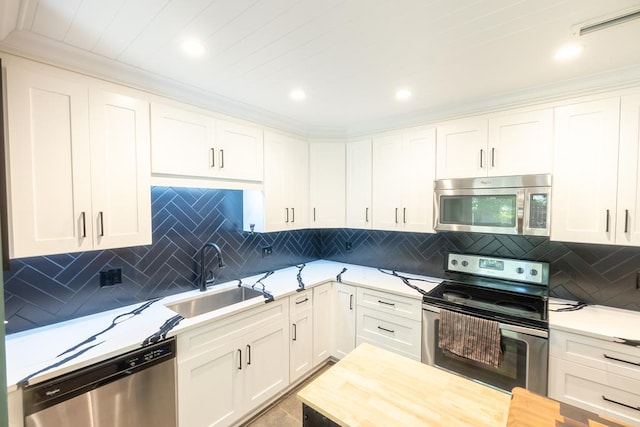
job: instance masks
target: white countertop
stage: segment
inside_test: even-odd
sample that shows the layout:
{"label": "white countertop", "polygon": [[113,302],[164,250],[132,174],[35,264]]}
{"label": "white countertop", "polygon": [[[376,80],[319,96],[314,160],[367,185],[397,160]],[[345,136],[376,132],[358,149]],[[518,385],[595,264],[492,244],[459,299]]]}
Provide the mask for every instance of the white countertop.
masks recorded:
{"label": "white countertop", "polygon": [[[255,298],[188,319],[176,319],[176,313],[167,308],[168,304],[237,286],[240,282],[236,281],[213,285],[204,294],[196,289],[156,300],[150,301],[6,336],[7,382],[9,391],[15,390],[19,383],[34,384],[75,370],[140,347],[146,339],[158,333],[163,325],[170,319],[179,320],[178,324],[165,331],[167,338],[213,320],[222,318],[265,303],[263,298]],[[275,271],[261,281],[267,291],[276,299],[287,297],[299,288],[298,274],[306,289],[330,281],[335,281],[339,274],[342,282],[381,290],[418,299],[422,297],[421,293],[405,285],[402,277],[409,279],[409,283],[428,292],[439,283],[440,279],[404,273],[397,273],[403,277],[393,276],[391,271],[342,263],[321,260]],[[261,289],[260,284],[255,283],[266,275],[262,274],[240,279],[242,285]],[[127,314],[138,308],[139,315]]]}
{"label": "white countertop", "polygon": [[[168,338],[209,321],[223,318],[265,303],[263,298],[255,298],[188,319],[177,319],[176,313],[167,308],[168,304],[237,286],[241,282],[243,286],[261,288],[258,279],[276,300],[294,294],[299,286],[298,275],[306,288],[336,280],[339,275],[343,283],[385,291],[418,299],[422,298],[421,293],[408,286],[403,280],[428,292],[439,283],[442,279],[398,272],[399,277],[392,275],[392,271],[322,260],[274,271],[266,277],[262,274],[211,286],[204,294],[196,289],[167,297],[116,309],[11,335],[6,337],[7,377],[8,391],[14,391],[20,383],[34,384],[141,347],[146,338],[159,334],[162,326],[169,320],[180,321],[163,330]],[[640,312],[631,311],[602,306],[588,306],[576,311],[554,312],[555,308],[570,307],[571,301],[550,299],[549,328],[567,331],[613,341],[619,338],[640,341]],[[129,313],[137,309],[141,312],[137,315],[117,316]]]}

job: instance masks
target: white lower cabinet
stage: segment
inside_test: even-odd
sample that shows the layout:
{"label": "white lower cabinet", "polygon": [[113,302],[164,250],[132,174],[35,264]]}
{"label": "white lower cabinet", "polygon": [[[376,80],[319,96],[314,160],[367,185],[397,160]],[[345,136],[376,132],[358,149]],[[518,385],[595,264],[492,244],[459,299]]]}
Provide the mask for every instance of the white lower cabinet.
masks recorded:
{"label": "white lower cabinet", "polygon": [[341,359],[355,348],[356,316],[356,287],[336,282],[334,285],[335,293],[334,291],[333,318],[335,347],[333,353],[334,357]]}
{"label": "white lower cabinet", "polygon": [[421,357],[421,304],[420,300],[365,288],[358,288],[356,297],[357,303],[357,318],[356,345],[366,342],[419,361]]}
{"label": "white lower cabinet", "polygon": [[550,334],[548,397],[552,398],[604,416],[608,416],[640,427],[640,348],[563,331],[552,330]]}
{"label": "white lower cabinet", "polygon": [[234,423],[287,387],[289,383],[289,359],[288,300],[271,303],[194,329],[178,336],[177,371],[179,426],[184,427],[213,426],[226,426]]}
{"label": "white lower cabinet", "polygon": [[290,382],[294,382],[303,377],[313,366],[313,290],[309,289],[298,293],[289,297],[290,328]]}
{"label": "white lower cabinet", "polygon": [[330,282],[313,287],[313,365],[314,367],[319,365],[331,357],[333,345],[333,334],[334,328],[332,324],[333,290],[333,284]]}

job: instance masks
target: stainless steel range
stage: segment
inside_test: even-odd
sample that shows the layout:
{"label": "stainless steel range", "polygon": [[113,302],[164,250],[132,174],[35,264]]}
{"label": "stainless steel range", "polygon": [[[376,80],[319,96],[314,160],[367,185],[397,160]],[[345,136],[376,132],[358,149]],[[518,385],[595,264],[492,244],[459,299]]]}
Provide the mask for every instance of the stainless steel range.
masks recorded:
{"label": "stainless steel range", "polygon": [[[507,391],[518,385],[544,396],[547,392],[548,338],[548,291],[549,263],[483,256],[451,253],[447,255],[445,277],[443,282],[423,297],[423,319],[422,362],[462,375],[470,379]],[[462,319],[466,322],[470,319],[472,324],[490,325],[499,330],[498,343],[500,353],[498,362],[489,364],[476,358],[463,357],[446,345],[442,345],[442,339],[441,310],[446,310],[446,319]],[[469,337],[459,337],[459,346],[469,345]]]}

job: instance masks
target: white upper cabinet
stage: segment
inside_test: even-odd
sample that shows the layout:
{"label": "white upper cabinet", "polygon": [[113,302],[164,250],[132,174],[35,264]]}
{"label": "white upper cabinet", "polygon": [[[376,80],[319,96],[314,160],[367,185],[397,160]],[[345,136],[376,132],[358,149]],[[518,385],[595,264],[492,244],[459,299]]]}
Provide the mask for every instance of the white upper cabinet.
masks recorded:
{"label": "white upper cabinet", "polygon": [[489,176],[503,176],[533,174],[547,174],[552,172],[553,148],[553,109],[549,109],[509,115],[489,119],[488,126],[488,137],[487,160],[486,164]]}
{"label": "white upper cabinet", "polygon": [[104,85],[80,75],[55,68],[17,59],[7,60],[8,137],[7,141],[8,201],[10,232],[10,256],[14,258],[146,244],[151,243],[151,216],[150,211],[148,102],[116,93],[118,88],[113,86],[103,89]]}
{"label": "white upper cabinet", "polygon": [[486,176],[487,172],[487,120],[473,118],[460,120],[437,128],[437,154],[436,175],[437,179],[471,177]]}
{"label": "white upper cabinet", "polygon": [[309,145],[307,141],[290,136],[273,132],[265,132],[264,165],[264,191],[243,191],[243,227],[245,231],[268,232],[307,228],[309,222],[308,218],[309,210]]}
{"label": "white upper cabinet", "polygon": [[625,245],[640,246],[640,133],[640,94],[622,97],[621,102],[620,135],[619,147],[617,208],[616,221],[616,243]]}
{"label": "white upper cabinet", "polygon": [[372,212],[373,228],[377,229],[422,232],[433,232],[433,181],[435,177],[435,128],[420,128],[408,130],[401,134],[373,138],[372,175]]}
{"label": "white upper cabinet", "polygon": [[310,227],[317,228],[341,228],[345,226],[346,185],[345,180],[345,144],[330,142],[323,143],[319,142],[310,143]]}
{"label": "white upper cabinet", "polygon": [[206,178],[255,181],[261,181],[263,177],[263,137],[261,128],[217,119],[205,113],[192,111],[185,106],[154,103],[151,108],[152,141],[151,160],[151,170],[153,174]]}
{"label": "white upper cabinet", "polygon": [[616,234],[616,200],[620,106],[620,98],[610,98],[560,107],[555,109],[555,140],[553,180],[553,195],[551,240],[592,243],[614,243]]}
{"label": "white upper cabinet", "polygon": [[372,186],[372,144],[371,139],[364,139],[346,143],[346,227],[353,228],[370,229],[372,226],[371,216]]}
{"label": "white upper cabinet", "polygon": [[511,114],[489,118],[473,118],[460,120],[438,128],[437,145],[437,166],[436,171],[437,179],[550,173],[552,168],[553,126],[553,109]]}

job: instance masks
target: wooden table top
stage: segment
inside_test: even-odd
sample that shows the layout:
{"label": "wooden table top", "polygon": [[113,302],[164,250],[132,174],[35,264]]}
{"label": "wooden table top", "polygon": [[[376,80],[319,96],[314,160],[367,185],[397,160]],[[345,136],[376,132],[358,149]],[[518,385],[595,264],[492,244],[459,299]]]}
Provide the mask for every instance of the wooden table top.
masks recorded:
{"label": "wooden table top", "polygon": [[317,378],[298,393],[298,398],[304,403],[342,426],[454,426],[493,427],[506,425],[510,402],[510,395],[441,370],[367,344],[362,344]]}

